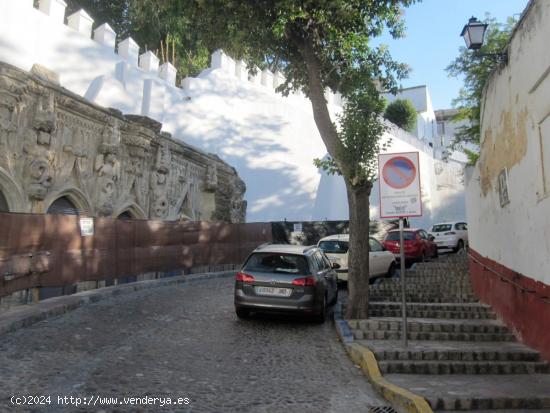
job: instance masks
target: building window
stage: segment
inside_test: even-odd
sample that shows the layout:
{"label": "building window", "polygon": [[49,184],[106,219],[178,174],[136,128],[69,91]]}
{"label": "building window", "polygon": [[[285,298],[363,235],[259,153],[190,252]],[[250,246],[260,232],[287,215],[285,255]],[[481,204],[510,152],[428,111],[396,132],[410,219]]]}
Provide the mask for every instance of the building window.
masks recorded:
{"label": "building window", "polygon": [[437,132],[438,136],[442,136],[445,135],[445,122],[437,122]]}

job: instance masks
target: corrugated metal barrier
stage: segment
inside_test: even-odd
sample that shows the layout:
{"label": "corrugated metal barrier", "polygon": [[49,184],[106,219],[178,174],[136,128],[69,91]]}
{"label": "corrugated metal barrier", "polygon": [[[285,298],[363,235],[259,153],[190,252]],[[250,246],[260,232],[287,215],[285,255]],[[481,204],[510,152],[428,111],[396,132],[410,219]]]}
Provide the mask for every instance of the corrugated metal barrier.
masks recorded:
{"label": "corrugated metal barrier", "polygon": [[254,248],[263,243],[272,241],[271,223],[228,224],[224,223],[200,222],[132,220],[120,220],[104,218],[94,218],[94,234],[90,236],[81,236],[79,216],[0,213],[0,297],[28,288],[69,285],[83,281],[93,281],[153,272],[176,270],[190,271],[193,267],[241,263]]}

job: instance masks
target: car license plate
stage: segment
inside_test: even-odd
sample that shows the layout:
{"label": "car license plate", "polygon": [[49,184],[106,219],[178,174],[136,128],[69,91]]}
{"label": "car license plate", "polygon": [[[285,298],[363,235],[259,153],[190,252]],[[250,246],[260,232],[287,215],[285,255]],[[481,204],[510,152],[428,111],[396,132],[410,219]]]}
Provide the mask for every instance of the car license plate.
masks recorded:
{"label": "car license plate", "polygon": [[288,288],[266,287],[260,286],[256,286],[255,288],[255,292],[257,295],[268,296],[284,297],[288,297],[292,294],[292,289]]}

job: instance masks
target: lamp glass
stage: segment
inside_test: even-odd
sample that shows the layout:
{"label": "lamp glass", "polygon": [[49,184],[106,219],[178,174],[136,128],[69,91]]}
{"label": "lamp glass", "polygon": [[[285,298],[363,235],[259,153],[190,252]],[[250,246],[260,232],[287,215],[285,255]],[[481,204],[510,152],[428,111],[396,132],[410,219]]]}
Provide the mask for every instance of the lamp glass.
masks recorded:
{"label": "lamp glass", "polygon": [[472,23],[474,24],[469,24],[466,32],[468,35],[470,44],[467,48],[474,49],[480,49],[483,44],[484,36],[486,29],[487,25],[480,23]]}

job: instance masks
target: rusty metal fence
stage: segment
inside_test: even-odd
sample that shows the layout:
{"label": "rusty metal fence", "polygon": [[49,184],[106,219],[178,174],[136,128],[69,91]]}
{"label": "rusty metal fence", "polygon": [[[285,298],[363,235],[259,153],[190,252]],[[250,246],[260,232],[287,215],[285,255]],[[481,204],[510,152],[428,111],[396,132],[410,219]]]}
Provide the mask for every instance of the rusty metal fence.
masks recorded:
{"label": "rusty metal fence", "polygon": [[188,272],[194,267],[241,263],[247,255],[258,245],[272,240],[271,223],[228,224],[224,223],[132,220],[117,220],[105,218],[95,218],[93,235],[82,237],[79,216],[0,213],[0,297],[28,288],[71,285],[83,281],[94,281],[153,272],[180,270]]}

